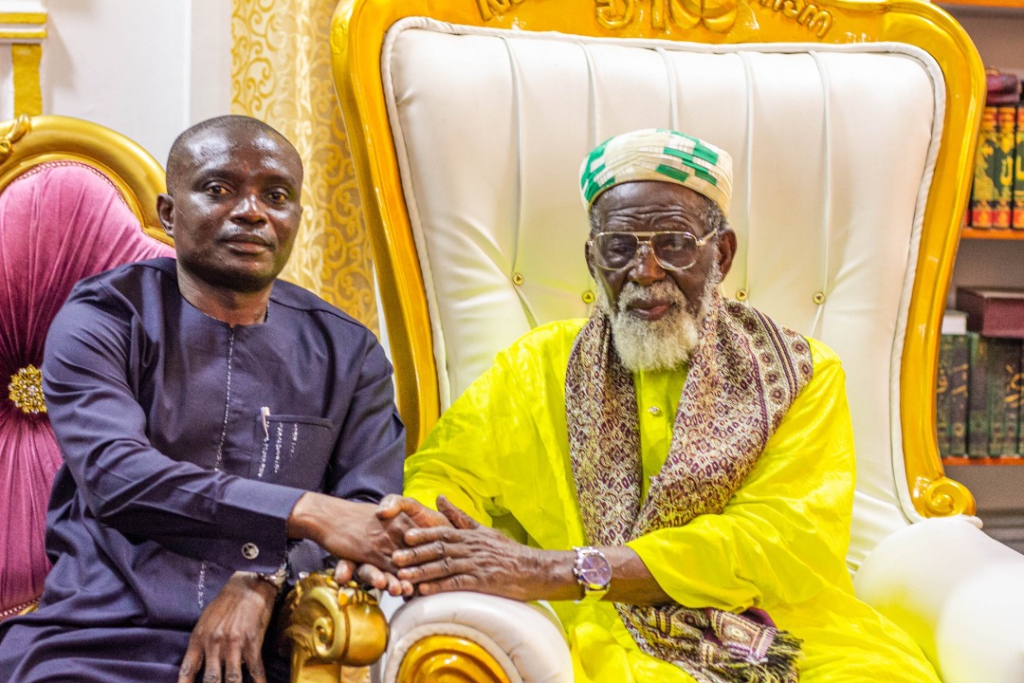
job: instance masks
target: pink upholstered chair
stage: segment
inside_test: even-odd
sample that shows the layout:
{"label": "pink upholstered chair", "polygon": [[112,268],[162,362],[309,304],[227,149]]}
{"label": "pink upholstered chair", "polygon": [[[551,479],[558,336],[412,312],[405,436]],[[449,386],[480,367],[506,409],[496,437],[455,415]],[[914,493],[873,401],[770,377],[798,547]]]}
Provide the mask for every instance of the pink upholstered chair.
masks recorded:
{"label": "pink upholstered chair", "polygon": [[52,320],[78,280],[131,261],[174,255],[155,215],[155,197],[164,187],[164,170],[147,152],[127,138],[95,124],[63,117],[47,116],[0,124],[0,221],[0,387],[8,389],[0,394],[0,621],[32,606],[40,594],[49,565],[43,543],[46,511],[52,479],[62,461],[42,398],[40,369],[46,335]]}
{"label": "pink upholstered chair", "polygon": [[[164,170],[145,150],[123,136],[96,124],[64,117],[44,116],[0,124],[0,388],[7,387],[0,395],[0,621],[32,607],[41,593],[49,564],[44,551],[45,516],[52,480],[62,460],[43,402],[40,371],[47,329],[78,280],[132,261],[175,255],[156,215],[156,197],[165,187]],[[293,681],[342,681],[341,666],[365,666],[379,658],[387,641],[387,625],[374,599],[360,589],[339,587],[324,573],[306,577],[287,599],[282,635],[293,660]]]}

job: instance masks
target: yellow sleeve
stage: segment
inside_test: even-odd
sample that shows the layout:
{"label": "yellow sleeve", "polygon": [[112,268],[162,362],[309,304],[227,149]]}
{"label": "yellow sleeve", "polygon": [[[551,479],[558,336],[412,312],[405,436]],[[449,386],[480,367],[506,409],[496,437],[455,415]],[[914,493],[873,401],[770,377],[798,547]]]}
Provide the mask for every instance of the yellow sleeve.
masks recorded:
{"label": "yellow sleeve", "polygon": [[516,527],[521,527],[533,538],[564,542],[564,521],[572,499],[567,482],[571,480],[565,455],[567,440],[564,413],[565,370],[573,341],[584,321],[563,321],[538,328],[498,355],[494,365],[471,385],[446,411],[418,451],[407,459],[405,467],[405,494],[433,507],[439,493],[483,524],[501,527],[523,542]]}
{"label": "yellow sleeve", "polygon": [[501,497],[504,465],[508,452],[527,452],[538,447],[531,437],[535,431],[530,423],[530,413],[521,409],[516,385],[500,355],[497,363],[483,375],[447,410],[416,453],[407,458],[405,465],[405,494],[430,507],[436,507],[436,498],[440,493],[483,525],[493,526],[493,517],[507,513],[495,501]]}
{"label": "yellow sleeve", "polygon": [[627,543],[639,555],[660,585],[676,602],[691,607],[712,607],[737,612],[753,606],[771,611],[774,605],[799,603],[828,587],[840,586],[853,592],[845,562],[851,520],[855,474],[853,437],[841,363],[831,350],[812,339],[814,376],[792,405],[751,474],[720,514],[699,516],[684,526],[659,530]]}

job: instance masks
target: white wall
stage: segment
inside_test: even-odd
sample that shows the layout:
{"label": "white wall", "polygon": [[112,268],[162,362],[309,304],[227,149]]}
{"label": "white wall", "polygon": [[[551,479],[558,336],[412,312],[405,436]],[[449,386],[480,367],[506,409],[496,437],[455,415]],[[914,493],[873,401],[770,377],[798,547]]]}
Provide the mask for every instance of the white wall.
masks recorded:
{"label": "white wall", "polygon": [[48,14],[47,37],[43,43],[41,78],[44,113],[82,118],[107,126],[138,142],[164,164],[173,138],[191,124],[211,116],[230,113],[231,33],[231,0],[43,0],[42,5]]}

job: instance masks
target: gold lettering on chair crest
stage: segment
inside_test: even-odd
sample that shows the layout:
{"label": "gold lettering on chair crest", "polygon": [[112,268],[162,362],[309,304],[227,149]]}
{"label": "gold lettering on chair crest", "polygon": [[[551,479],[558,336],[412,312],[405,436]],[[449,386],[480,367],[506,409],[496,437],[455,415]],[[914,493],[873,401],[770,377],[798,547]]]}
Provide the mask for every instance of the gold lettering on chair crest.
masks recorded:
{"label": "gold lettering on chair crest", "polygon": [[[634,0],[596,0],[596,15],[599,23],[606,28],[616,30],[627,26],[633,22],[634,12]],[[660,14],[658,16],[663,28],[663,20]]]}
{"label": "gold lettering on chair crest", "polygon": [[814,4],[805,0],[760,0],[762,6],[769,7],[774,11],[782,13],[786,17],[796,20],[798,24],[805,26],[819,38],[824,38],[832,26],[832,15],[826,10],[821,10]]}
{"label": "gold lettering on chair crest", "polygon": [[[637,6],[642,3],[650,3],[649,15],[652,29],[665,30],[673,26],[687,30],[702,24],[710,31],[721,33],[731,30],[737,15],[737,0],[595,0],[596,17],[600,25],[607,29],[618,30],[628,27],[645,15]],[[760,0],[760,4],[784,15],[805,27],[819,38],[824,38],[832,26],[833,21],[831,13],[806,0]],[[483,12],[486,3],[493,6],[521,2],[523,0],[479,0]]]}
{"label": "gold lettering on chair crest", "polygon": [[501,14],[511,9],[516,5],[520,4],[525,0],[476,0],[482,17],[485,21],[491,19],[496,14]]}
{"label": "gold lettering on chair crest", "polygon": [[670,24],[681,29],[691,29],[702,23],[712,32],[727,32],[735,22],[737,7],[737,0],[596,0],[596,17],[600,25],[607,29],[618,30],[633,24],[637,16],[643,17],[642,9],[638,14],[637,5],[642,2],[650,4],[650,17],[651,27],[656,30],[667,30]]}

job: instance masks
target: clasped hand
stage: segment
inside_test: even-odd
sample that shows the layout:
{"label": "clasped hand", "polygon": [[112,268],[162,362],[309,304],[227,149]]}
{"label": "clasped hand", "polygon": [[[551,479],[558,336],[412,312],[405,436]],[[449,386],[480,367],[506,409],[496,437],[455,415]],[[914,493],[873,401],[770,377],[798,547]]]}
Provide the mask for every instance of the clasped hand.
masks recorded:
{"label": "clasped hand", "polygon": [[438,498],[438,512],[433,511],[410,498],[393,495],[385,498],[378,508],[377,517],[385,528],[402,520],[409,520],[415,526],[403,529],[402,542],[405,547],[395,549],[390,558],[390,567],[385,569],[369,564],[358,565],[347,561],[340,562],[335,577],[340,581],[347,581],[353,577],[395,595],[428,595],[451,591],[474,591],[521,600],[530,599],[529,591],[523,580],[524,569],[533,559],[533,549],[510,540],[495,530],[480,525],[442,496]]}

